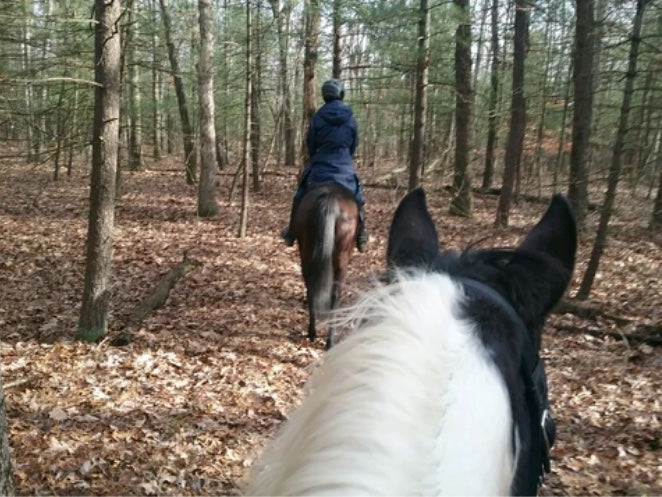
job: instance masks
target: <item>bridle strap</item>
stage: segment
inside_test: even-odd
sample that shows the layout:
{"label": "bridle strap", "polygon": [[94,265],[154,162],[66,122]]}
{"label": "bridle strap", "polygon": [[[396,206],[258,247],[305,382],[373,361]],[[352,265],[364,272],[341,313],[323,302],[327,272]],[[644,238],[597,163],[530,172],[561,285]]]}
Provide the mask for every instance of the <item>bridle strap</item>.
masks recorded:
{"label": "bridle strap", "polygon": [[550,461],[549,452],[555,440],[555,423],[549,408],[547,380],[543,362],[534,346],[527,327],[513,308],[502,295],[486,284],[469,278],[459,278],[460,281],[468,295],[479,296],[496,304],[520,330],[523,340],[523,347],[520,365],[520,374],[526,387],[527,397],[531,399],[543,441],[542,465],[539,476],[541,480],[545,472],[550,472]]}

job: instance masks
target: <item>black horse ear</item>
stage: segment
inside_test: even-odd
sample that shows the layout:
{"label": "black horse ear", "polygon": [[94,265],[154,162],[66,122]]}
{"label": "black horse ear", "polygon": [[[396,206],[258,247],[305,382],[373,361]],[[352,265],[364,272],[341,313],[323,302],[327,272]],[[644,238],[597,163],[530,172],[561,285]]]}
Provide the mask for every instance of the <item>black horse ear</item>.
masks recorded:
{"label": "black horse ear", "polygon": [[559,301],[570,283],[574,266],[577,243],[576,226],[573,213],[566,199],[558,194],[553,197],[547,210],[535,227],[530,231],[524,240],[514,252],[506,268],[506,277],[504,282],[509,288],[509,294],[516,299],[520,314],[528,324],[541,324],[547,314]]}
{"label": "black horse ear", "polygon": [[549,207],[539,222],[529,233],[517,250],[545,254],[555,260],[571,274],[574,266],[577,242],[576,224],[572,210],[567,200],[561,194],[557,194],[552,197]]}
{"label": "black horse ear", "polygon": [[436,229],[427,207],[425,194],[422,188],[418,187],[410,192],[402,199],[395,212],[389,233],[387,252],[387,264],[389,268],[396,267],[423,267],[431,265],[439,253],[439,241]]}

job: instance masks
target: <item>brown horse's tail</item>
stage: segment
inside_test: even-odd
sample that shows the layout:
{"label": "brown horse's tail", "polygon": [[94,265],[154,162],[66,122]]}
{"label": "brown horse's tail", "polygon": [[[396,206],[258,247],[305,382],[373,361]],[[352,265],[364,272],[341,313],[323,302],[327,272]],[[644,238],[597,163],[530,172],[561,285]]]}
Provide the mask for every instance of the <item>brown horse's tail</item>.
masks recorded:
{"label": "brown horse's tail", "polygon": [[334,279],[333,268],[333,255],[335,243],[335,229],[336,221],[341,213],[339,202],[329,192],[316,198],[315,220],[314,221],[317,232],[312,253],[311,270],[308,275],[307,284],[309,295],[312,301],[315,314],[321,317],[331,309],[332,305],[333,283]]}

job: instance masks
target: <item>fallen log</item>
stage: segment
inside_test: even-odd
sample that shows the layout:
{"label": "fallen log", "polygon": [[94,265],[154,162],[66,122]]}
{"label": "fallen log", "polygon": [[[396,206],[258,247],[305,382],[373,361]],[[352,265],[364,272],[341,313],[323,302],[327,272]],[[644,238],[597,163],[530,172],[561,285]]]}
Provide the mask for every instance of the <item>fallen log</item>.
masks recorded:
{"label": "fallen log", "polygon": [[607,312],[594,305],[587,303],[581,303],[575,300],[569,300],[565,299],[559,303],[552,312],[559,314],[569,313],[584,319],[594,320],[597,318],[604,318],[614,322],[620,326],[624,326],[632,323],[635,320],[621,316],[617,316]]}
{"label": "fallen log", "polygon": [[185,251],[182,261],[172,268],[162,277],[160,282],[148,297],[131,312],[128,322],[126,327],[136,326],[140,324],[149,313],[163,306],[167,299],[171,290],[177,282],[180,279],[193,270],[202,265],[202,263],[193,259],[189,259]]}
{"label": "fallen log", "polygon": [[635,319],[615,315],[601,309],[596,306],[571,300],[562,300],[552,312],[558,314],[564,314],[568,313],[584,319],[595,321],[598,318],[606,319],[615,323],[620,327],[627,327],[633,330],[627,332],[619,331],[597,330],[589,330],[564,326],[562,330],[578,333],[582,333],[602,338],[607,337],[611,337],[630,342],[644,343],[657,346],[662,345],[662,324],[646,324],[640,323]]}
{"label": "fallen log", "polygon": [[563,332],[588,335],[600,338],[606,338],[608,337],[618,339],[627,343],[628,345],[644,343],[651,346],[658,346],[662,345],[662,334],[658,333],[658,334],[651,333],[651,334],[636,332],[632,333],[623,333],[616,331],[598,330],[586,329],[578,327],[562,326],[557,329]]}

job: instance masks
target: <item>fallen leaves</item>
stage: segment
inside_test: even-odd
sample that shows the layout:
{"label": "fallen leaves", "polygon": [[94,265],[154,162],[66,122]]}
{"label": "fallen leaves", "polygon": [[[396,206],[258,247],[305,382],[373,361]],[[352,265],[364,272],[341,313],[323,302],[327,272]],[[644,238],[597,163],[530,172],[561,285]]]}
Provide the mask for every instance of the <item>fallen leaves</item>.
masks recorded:
{"label": "fallen leaves", "polygon": [[[184,251],[204,265],[176,283],[164,307],[149,314],[135,332],[134,341],[124,348],[72,342],[82,286],[88,179],[82,176],[60,183],[48,182],[49,171],[27,170],[21,165],[6,165],[0,198],[13,200],[0,207],[0,316],[2,372],[9,418],[15,482],[19,494],[166,495],[234,494],[263,444],[299,401],[305,380],[323,354],[321,341],[311,346],[304,340],[307,318],[296,250],[284,248],[277,234],[286,218],[293,182],[271,175],[251,202],[249,237],[235,239],[238,206],[222,205],[220,218],[208,220],[195,219],[195,191],[185,185],[181,174],[154,169],[125,177],[125,194],[116,217],[111,334],[119,331],[162,275],[181,260]],[[624,330],[605,320],[588,320],[567,314],[552,316],[544,337],[544,356],[548,366],[551,399],[559,430],[550,475],[540,492],[544,495],[662,494],[660,385],[662,360],[659,348],[581,333],[569,335],[562,328]],[[594,303],[614,314],[631,317],[639,323],[659,323],[662,316],[662,256],[658,245],[642,237],[633,241],[624,228],[611,239],[593,296]],[[520,204],[508,231],[491,227],[496,197],[476,196],[476,216],[469,220],[446,217],[448,198],[432,186],[427,196],[445,247],[458,248],[489,235],[489,245],[513,245],[543,210],[545,205]],[[344,300],[349,303],[382,272],[387,225],[400,195],[396,191],[369,188],[366,195],[371,240],[368,253],[354,256]],[[577,275],[583,270],[591,240],[581,240]]]}

